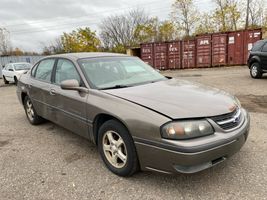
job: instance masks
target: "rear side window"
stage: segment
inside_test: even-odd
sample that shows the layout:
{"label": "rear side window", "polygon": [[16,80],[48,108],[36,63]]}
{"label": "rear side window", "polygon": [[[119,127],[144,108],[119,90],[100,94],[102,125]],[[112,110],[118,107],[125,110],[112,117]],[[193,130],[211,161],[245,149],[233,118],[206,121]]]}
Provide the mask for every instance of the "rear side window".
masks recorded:
{"label": "rear side window", "polygon": [[267,52],[267,44],[266,42],[262,49],[262,52]]}
{"label": "rear side window", "polygon": [[257,51],[261,51],[261,49],[264,43],[264,41],[259,41],[255,43],[251,51],[254,51],[252,52]]}
{"label": "rear side window", "polygon": [[46,59],[42,61],[41,61],[38,66],[35,73],[35,78],[41,80],[48,82],[50,82],[54,64],[55,63],[55,59]]}

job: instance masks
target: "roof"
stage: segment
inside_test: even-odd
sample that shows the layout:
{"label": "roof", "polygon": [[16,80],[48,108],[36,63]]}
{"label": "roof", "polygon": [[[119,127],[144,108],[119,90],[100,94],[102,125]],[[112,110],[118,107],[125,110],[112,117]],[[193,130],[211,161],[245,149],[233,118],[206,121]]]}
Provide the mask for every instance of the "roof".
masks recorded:
{"label": "roof", "polygon": [[86,58],[90,58],[107,57],[114,57],[129,56],[125,54],[112,53],[102,52],[83,52],[79,53],[74,53],[58,54],[50,56],[46,56],[49,57],[62,57],[76,59]]}

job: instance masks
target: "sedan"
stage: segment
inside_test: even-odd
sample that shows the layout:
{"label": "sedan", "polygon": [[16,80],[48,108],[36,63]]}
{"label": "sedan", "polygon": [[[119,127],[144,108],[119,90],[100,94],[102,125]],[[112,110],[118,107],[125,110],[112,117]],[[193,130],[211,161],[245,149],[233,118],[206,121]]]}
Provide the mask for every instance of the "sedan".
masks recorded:
{"label": "sedan", "polygon": [[184,173],[195,173],[219,164],[241,149],[248,137],[250,122],[249,114],[242,108],[237,98],[225,92],[199,84],[163,76],[158,72],[138,58],[119,54],[103,53],[74,53],[46,57],[38,62],[27,74],[22,75],[18,83],[17,94],[20,101],[24,107],[27,118],[31,124],[36,125],[48,120],[61,126],[95,143],[104,162],[108,169],[119,176],[129,176],[140,170],[149,170],[167,174]]}
{"label": "sedan", "polygon": [[12,63],[6,64],[2,71],[3,79],[5,84],[9,84],[9,82],[14,82],[16,84],[21,75],[29,70],[32,66],[30,63],[22,62],[20,63]]}

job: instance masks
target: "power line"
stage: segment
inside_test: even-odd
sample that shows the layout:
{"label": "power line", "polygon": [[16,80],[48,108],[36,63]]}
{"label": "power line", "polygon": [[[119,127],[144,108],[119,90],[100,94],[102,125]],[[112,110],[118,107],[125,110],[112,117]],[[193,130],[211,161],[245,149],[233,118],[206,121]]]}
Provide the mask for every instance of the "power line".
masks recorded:
{"label": "power line", "polygon": [[[150,5],[154,3],[163,3],[159,0],[155,0],[148,3],[140,4],[139,4],[132,6],[123,7],[123,8],[108,9],[97,12],[94,12],[87,15],[72,16],[71,18],[79,18],[88,17],[93,15],[94,17],[97,14],[102,14],[107,12],[111,12],[114,13],[114,11],[127,11],[127,10],[136,8],[141,6]],[[66,21],[66,19],[56,19],[59,17],[51,17],[53,18],[48,18],[41,20],[37,20],[34,22],[25,23],[15,24],[5,25],[6,28],[11,27],[18,26],[29,25],[33,25],[38,24],[47,23],[47,21],[53,20],[53,22],[58,21]]]}
{"label": "power line", "polygon": [[[74,25],[82,26],[88,26],[97,25],[102,22],[100,21],[94,21],[94,23],[89,23],[88,24],[89,20],[84,20],[86,21],[74,22],[57,25],[46,26],[40,27],[45,29],[40,30],[40,28],[35,28],[28,30],[30,29],[24,29],[12,31],[9,31],[13,34],[18,34],[31,33],[47,31],[54,30],[64,29]],[[169,11],[169,8],[167,7],[160,7],[162,8],[152,9],[152,12],[150,8],[150,13],[157,13],[160,9],[161,13]],[[91,18],[90,20],[92,20]]]}

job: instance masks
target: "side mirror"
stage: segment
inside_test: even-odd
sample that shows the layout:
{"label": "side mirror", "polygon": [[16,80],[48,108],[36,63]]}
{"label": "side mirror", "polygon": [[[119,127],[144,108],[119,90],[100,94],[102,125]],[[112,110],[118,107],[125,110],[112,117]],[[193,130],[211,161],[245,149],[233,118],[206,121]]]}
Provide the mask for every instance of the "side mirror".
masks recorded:
{"label": "side mirror", "polygon": [[78,81],[74,79],[69,79],[71,80],[65,80],[60,83],[60,87],[64,90],[75,90],[81,92],[87,93],[90,91],[86,88],[84,87],[80,87],[79,85],[79,82]]}
{"label": "side mirror", "polygon": [[15,71],[13,69],[9,69],[8,71]]}

